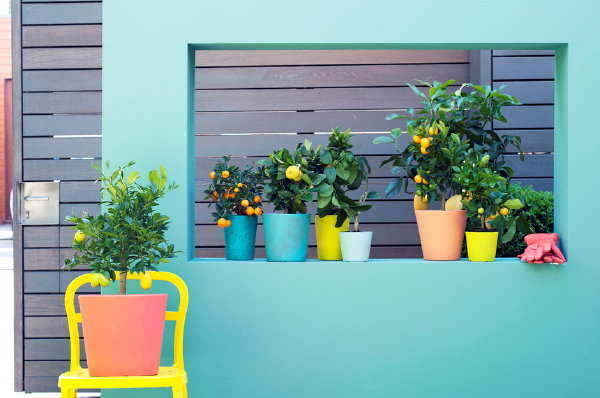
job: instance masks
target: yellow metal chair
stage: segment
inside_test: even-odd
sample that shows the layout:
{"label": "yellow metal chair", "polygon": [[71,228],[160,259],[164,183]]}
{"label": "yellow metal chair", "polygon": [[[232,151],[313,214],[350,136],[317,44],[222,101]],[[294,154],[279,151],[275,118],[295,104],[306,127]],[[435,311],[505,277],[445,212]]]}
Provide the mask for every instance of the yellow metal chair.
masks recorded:
{"label": "yellow metal chair", "polygon": [[[180,301],[178,311],[166,311],[166,321],[175,321],[174,342],[174,362],[172,367],[160,367],[157,375],[151,376],[96,377],[90,376],[88,369],[81,367],[80,358],[80,338],[78,325],[82,320],[81,313],[75,312],[74,298],[76,291],[83,285],[90,282],[92,274],[90,273],[79,276],[70,283],[65,294],[65,305],[68,318],[68,323],[70,336],[71,354],[70,370],[60,375],[58,385],[61,390],[61,398],[76,398],[77,389],[137,388],[147,388],[168,387],[172,388],[173,398],[187,398],[187,376],[184,368],[183,345],[183,334],[185,320],[189,299],[187,287],[182,279],[174,274],[167,272],[151,272],[152,281],[166,281],[175,285],[179,291]],[[129,273],[128,279],[140,279],[140,275]]]}

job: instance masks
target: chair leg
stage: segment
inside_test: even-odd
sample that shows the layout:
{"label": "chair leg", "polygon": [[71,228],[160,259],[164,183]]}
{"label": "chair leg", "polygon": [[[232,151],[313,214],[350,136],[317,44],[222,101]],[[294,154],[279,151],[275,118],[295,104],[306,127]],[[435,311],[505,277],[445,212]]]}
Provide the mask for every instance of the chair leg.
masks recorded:
{"label": "chair leg", "polygon": [[76,390],[77,389],[61,389],[61,398],[76,398],[77,393]]}
{"label": "chair leg", "polygon": [[173,398],[184,398],[182,387],[179,385],[175,386],[173,386],[172,389]]}
{"label": "chair leg", "polygon": [[188,398],[187,387],[187,385],[185,384],[182,386],[183,398]]}

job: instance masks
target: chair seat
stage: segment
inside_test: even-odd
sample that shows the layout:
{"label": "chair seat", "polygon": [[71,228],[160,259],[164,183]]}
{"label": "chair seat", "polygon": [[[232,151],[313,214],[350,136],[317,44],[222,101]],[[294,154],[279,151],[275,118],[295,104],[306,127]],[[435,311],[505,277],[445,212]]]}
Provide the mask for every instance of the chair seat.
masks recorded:
{"label": "chair seat", "polygon": [[71,388],[84,389],[93,388],[140,388],[171,387],[177,385],[183,385],[187,383],[187,376],[185,370],[173,367],[160,367],[157,375],[149,376],[126,376],[104,377],[96,377],[90,376],[88,368],[84,368],[74,371],[69,371],[60,375],[58,384],[60,388],[68,389]]}

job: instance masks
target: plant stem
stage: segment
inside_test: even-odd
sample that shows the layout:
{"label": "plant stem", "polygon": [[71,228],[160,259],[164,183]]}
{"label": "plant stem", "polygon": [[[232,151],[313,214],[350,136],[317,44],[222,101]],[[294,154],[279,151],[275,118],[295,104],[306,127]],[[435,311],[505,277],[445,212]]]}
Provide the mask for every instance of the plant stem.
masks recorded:
{"label": "plant stem", "polygon": [[126,294],[127,278],[127,268],[122,268],[120,274],[120,286],[119,293],[124,295]]}
{"label": "plant stem", "polygon": [[485,216],[483,213],[480,218],[481,224],[481,229],[483,233],[485,230]]}
{"label": "plant stem", "polygon": [[443,191],[441,191],[441,198],[442,210],[445,210],[445,202],[446,204],[445,192]]}

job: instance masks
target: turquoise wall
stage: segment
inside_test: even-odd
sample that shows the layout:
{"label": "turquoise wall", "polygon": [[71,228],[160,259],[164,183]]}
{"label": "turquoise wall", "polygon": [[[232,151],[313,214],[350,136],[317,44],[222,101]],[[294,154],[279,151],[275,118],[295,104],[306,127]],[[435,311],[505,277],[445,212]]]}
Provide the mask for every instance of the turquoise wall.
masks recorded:
{"label": "turquoise wall", "polygon": [[[599,194],[595,172],[600,166],[594,143],[598,98],[594,89],[600,57],[598,16],[600,1],[502,1],[465,0],[459,3],[442,0],[368,2],[343,0],[288,2],[265,0],[260,2],[184,0],[169,3],[140,0],[104,0],[103,9],[103,158],[119,165],[133,159],[143,171],[162,163],[182,188],[168,196],[161,209],[173,218],[170,237],[180,249],[189,249],[168,268],[184,277],[191,288],[191,302],[186,334],[186,363],[191,397],[600,397],[600,270],[590,249],[595,246],[594,231],[599,217],[592,199]],[[189,260],[193,253],[193,155],[191,55],[194,48],[278,48],[557,49],[557,64],[555,129],[556,223],[570,261],[566,266],[532,266],[504,260],[493,264],[431,263],[415,260],[379,261],[367,264],[234,262]],[[105,391],[103,397],[141,397],[140,392]],[[168,397],[168,391],[155,391],[145,397]]]}

